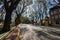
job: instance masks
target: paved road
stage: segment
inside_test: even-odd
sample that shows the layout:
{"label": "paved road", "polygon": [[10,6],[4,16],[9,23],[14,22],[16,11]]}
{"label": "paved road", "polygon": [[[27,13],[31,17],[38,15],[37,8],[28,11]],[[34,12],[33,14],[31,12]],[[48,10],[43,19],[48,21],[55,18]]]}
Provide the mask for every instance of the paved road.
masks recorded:
{"label": "paved road", "polygon": [[29,24],[19,24],[18,27],[19,27],[21,31],[20,36],[20,40],[60,40],[60,28],[51,27],[45,26],[36,26]]}

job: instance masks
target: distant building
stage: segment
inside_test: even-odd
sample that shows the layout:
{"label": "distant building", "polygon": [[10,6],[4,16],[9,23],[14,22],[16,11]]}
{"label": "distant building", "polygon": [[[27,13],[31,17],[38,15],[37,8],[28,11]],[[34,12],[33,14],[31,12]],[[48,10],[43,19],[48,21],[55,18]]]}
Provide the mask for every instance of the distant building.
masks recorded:
{"label": "distant building", "polygon": [[52,8],[51,8],[49,12],[50,14],[51,24],[60,24],[60,6],[56,6]]}

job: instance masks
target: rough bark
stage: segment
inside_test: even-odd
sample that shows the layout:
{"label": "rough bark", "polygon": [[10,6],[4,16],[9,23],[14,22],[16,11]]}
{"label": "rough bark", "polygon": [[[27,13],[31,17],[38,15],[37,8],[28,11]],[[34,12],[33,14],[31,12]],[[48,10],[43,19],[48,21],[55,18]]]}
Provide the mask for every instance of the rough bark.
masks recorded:
{"label": "rough bark", "polygon": [[11,17],[11,13],[9,12],[7,12],[6,15],[3,28],[2,31],[9,31],[10,29]]}
{"label": "rough bark", "polygon": [[16,7],[18,4],[20,0],[11,1],[11,3],[10,7],[7,1],[8,0],[4,0],[4,5],[6,13],[4,24],[2,30],[3,31],[5,32],[10,30],[10,26],[11,20],[11,15],[13,11]]}
{"label": "rough bark", "polygon": [[15,25],[16,27],[19,23],[20,25],[20,17],[22,16],[17,14],[17,18],[15,20]]}

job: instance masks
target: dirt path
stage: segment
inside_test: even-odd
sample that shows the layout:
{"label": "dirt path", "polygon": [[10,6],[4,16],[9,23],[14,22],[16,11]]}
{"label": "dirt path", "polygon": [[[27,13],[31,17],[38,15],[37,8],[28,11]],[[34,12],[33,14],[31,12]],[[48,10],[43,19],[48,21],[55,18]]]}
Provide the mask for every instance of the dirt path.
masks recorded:
{"label": "dirt path", "polygon": [[5,39],[6,40],[19,40],[20,32],[19,28],[15,28]]}
{"label": "dirt path", "polygon": [[7,36],[5,40],[60,40],[60,29],[58,28],[54,28],[46,26],[36,26],[29,24],[20,24],[19,23],[18,28],[13,29],[15,30],[13,31]]}
{"label": "dirt path", "polygon": [[60,29],[51,27],[45,26],[35,26],[28,24],[20,24],[19,26],[21,30],[20,39],[23,40],[60,40]]}

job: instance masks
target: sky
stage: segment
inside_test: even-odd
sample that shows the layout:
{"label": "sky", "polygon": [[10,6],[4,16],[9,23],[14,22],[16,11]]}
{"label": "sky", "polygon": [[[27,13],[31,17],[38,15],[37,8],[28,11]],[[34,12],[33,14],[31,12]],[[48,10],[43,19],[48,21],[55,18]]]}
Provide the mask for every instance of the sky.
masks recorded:
{"label": "sky", "polygon": [[[49,12],[50,8],[51,8],[57,5],[58,3],[58,1],[56,0],[46,0],[47,9],[47,13],[49,17]],[[33,10],[34,9],[38,10],[39,8],[38,9],[38,4],[36,3],[39,3],[35,0],[31,0],[33,1],[33,4],[30,5],[26,8],[29,9],[28,14],[28,15],[31,14],[31,13]],[[55,3],[55,1],[56,1],[56,2]],[[49,5],[49,3],[50,3],[50,4]]]}
{"label": "sky", "polygon": [[2,6],[4,5],[0,5],[0,9]]}
{"label": "sky", "polygon": [[3,5],[0,1],[0,9]]}
{"label": "sky", "polygon": [[[37,3],[36,0],[32,0],[33,2],[33,4],[28,6],[28,7],[26,8],[30,10],[28,12],[24,12],[28,14],[22,14],[26,16],[28,15],[29,18],[29,16],[32,12],[33,8],[34,9],[38,10],[38,7],[36,3]],[[57,5],[58,3],[58,1],[57,0],[53,1],[55,0],[46,0],[46,1],[48,5],[47,6],[47,13],[49,13],[49,9]],[[0,8],[4,5],[0,3]],[[13,18],[12,17],[13,20],[11,21],[14,21],[15,14]],[[49,4],[50,2],[52,5]],[[56,2],[55,3],[55,1],[56,1]],[[48,15],[49,17],[49,14]],[[4,15],[4,17],[5,17],[5,16]]]}

